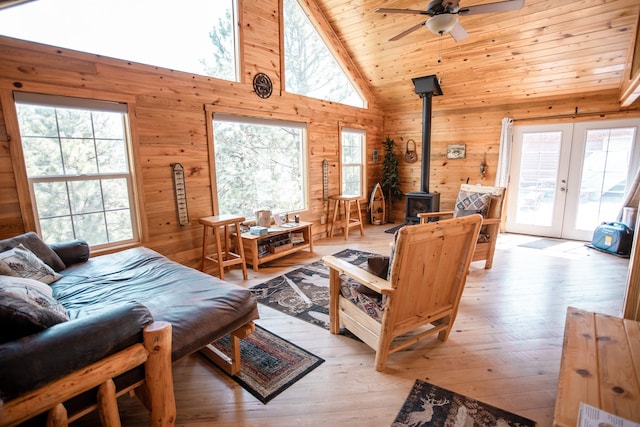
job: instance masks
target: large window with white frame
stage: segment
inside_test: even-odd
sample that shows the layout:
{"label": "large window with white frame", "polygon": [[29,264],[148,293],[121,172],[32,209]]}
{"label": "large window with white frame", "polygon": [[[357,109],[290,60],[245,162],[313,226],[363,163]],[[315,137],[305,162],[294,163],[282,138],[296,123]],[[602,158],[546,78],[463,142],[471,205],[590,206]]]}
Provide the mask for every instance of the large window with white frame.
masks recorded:
{"label": "large window with white frame", "polygon": [[44,240],[49,243],[81,238],[87,241],[93,249],[138,240],[137,224],[129,150],[127,116],[127,106],[120,103],[24,93],[15,93],[15,99],[21,140],[31,198],[34,204],[36,224]]}
{"label": "large window with white frame", "polygon": [[275,213],[288,213],[306,210],[308,203],[307,190],[306,124],[288,121],[270,120],[215,114],[213,120],[213,141],[215,157],[216,180],[219,214],[239,214],[249,218],[255,218],[255,211],[268,209]]}
{"label": "large window with white frame", "polygon": [[[238,82],[239,74],[238,68],[237,0],[184,0],[178,3],[152,0],[111,0],[107,2],[98,2],[82,0],[64,0],[60,1],[33,1],[0,10],[0,35],[136,62]],[[114,30],[118,28],[130,31]]]}
{"label": "large window with white frame", "polygon": [[358,129],[342,128],[341,133],[341,194],[362,196],[364,192],[365,148],[366,147],[365,138],[366,134],[364,130]]}
{"label": "large window with white frame", "polygon": [[339,63],[334,55],[307,16],[297,0],[283,0],[283,11],[284,45],[283,49],[284,61],[285,91],[306,96],[340,103],[357,107],[366,107],[366,101],[353,84],[352,79]]}

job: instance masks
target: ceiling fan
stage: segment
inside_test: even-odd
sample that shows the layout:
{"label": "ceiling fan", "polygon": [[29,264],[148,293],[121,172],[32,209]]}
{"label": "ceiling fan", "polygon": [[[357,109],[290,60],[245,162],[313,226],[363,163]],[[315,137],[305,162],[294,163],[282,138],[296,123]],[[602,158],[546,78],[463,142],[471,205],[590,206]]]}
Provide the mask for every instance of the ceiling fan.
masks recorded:
{"label": "ceiling fan", "polygon": [[414,26],[393,37],[388,41],[395,41],[425,26],[433,33],[441,35],[448,33],[457,41],[461,41],[468,37],[468,34],[458,21],[458,15],[470,15],[509,11],[521,9],[524,5],[524,0],[508,0],[466,7],[460,7],[459,0],[433,0],[429,4],[426,10],[399,9],[389,8],[377,8],[374,12],[381,13],[397,13],[426,15],[431,18]]}

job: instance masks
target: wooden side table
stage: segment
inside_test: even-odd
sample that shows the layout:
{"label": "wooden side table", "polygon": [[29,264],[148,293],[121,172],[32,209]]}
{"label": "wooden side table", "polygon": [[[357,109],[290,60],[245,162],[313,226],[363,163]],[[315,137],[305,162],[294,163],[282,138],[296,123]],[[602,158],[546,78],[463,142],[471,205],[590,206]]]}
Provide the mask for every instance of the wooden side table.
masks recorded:
{"label": "wooden side table", "polygon": [[586,311],[569,307],[567,313],[553,425],[557,427],[576,427],[580,401],[610,413],[635,422],[640,422],[640,322]]}
{"label": "wooden side table", "polygon": [[[240,225],[245,219],[245,217],[226,214],[201,218],[198,220],[203,226],[203,237],[202,260],[201,269],[204,273],[206,261],[210,261],[217,265],[220,279],[224,279],[224,268],[234,265],[240,264],[242,268],[244,280],[248,278],[243,246],[240,240],[241,232]],[[215,238],[216,250],[216,254],[208,254],[208,239],[210,227]],[[230,227],[234,227],[237,238],[237,253],[231,252],[230,231]],[[224,239],[221,239],[220,231],[222,232]]]}
{"label": "wooden side table", "polygon": [[[364,231],[360,205],[360,196],[344,195],[338,195],[336,196],[330,196],[329,199],[334,201],[334,208],[330,228],[329,237],[333,237],[334,228],[336,225],[339,208],[342,203],[344,211],[344,222],[342,226],[344,231],[344,237],[346,241],[348,238],[349,228],[359,226],[360,234],[364,236]],[[357,213],[357,218],[351,218],[352,203],[356,203]]]}

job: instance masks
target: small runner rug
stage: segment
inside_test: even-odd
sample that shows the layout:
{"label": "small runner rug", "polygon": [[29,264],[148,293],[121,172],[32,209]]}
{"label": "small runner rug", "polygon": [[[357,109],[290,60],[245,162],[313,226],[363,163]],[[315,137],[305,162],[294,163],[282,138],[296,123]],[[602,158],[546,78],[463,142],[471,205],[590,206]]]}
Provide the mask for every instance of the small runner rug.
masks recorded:
{"label": "small runner rug", "polygon": [[532,427],[537,424],[533,421],[528,419],[442,388],[421,380],[416,381],[409,395],[391,427],[435,427],[454,426],[477,427]]}
{"label": "small runner rug", "polygon": [[[287,314],[329,330],[329,269],[319,260],[250,288],[260,303]],[[360,266],[366,266],[368,258],[377,254],[350,249],[346,249],[334,254],[335,257],[344,259],[352,264]]]}
{"label": "small runner rug", "polygon": [[[256,330],[248,337],[241,340],[241,369],[239,373],[231,377],[246,390],[265,404],[324,362],[324,360],[257,325]],[[212,344],[225,354],[230,355],[230,339],[228,335]]]}

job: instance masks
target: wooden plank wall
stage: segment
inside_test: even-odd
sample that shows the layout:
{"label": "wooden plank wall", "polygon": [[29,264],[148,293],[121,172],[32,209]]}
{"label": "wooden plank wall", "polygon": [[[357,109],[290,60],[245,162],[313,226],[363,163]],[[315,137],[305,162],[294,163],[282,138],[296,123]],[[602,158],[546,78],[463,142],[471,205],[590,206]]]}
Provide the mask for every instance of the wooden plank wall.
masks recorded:
{"label": "wooden plank wall", "polygon": [[[441,210],[452,210],[460,185],[468,181],[472,184],[494,185],[498,158],[502,119],[507,116],[514,119],[514,125],[524,125],[561,122],[594,121],[613,118],[640,117],[639,108],[621,108],[619,104],[619,91],[594,91],[590,93],[515,103],[503,98],[488,98],[484,106],[476,107],[457,105],[455,97],[447,97],[446,83],[442,88],[445,95],[433,98],[430,177],[430,192],[440,193]],[[415,99],[385,107],[385,134],[395,140],[400,163],[401,189],[405,192],[420,191],[420,167],[422,143],[422,99],[412,92],[413,88],[404,87],[405,91]],[[412,164],[405,162],[402,157],[408,139],[414,139],[418,145],[419,161]],[[466,159],[446,159],[446,148],[448,144],[466,144]],[[404,218],[404,202],[393,202],[393,215],[396,224]],[[488,166],[484,180],[480,172],[480,165],[484,160]]]}
{"label": "wooden plank wall", "polygon": [[[27,231],[18,200],[11,151],[19,141],[18,135],[7,135],[8,116],[16,117],[11,97],[14,90],[114,100],[127,102],[130,108],[140,208],[142,215],[142,244],[160,252],[179,262],[193,266],[199,266],[202,229],[196,219],[214,214],[211,180],[206,110],[264,118],[277,118],[308,123],[310,202],[309,210],[301,214],[301,219],[314,222],[314,234],[320,238],[325,232],[325,226],[320,223],[328,208],[322,197],[322,161],[328,159],[330,166],[330,192],[337,195],[339,189],[339,127],[341,122],[357,123],[366,130],[369,143],[367,159],[371,160],[375,143],[381,149],[383,115],[371,98],[367,110],[284,93],[281,89],[279,0],[244,0],[241,7],[242,73],[240,82],[230,82],[154,67],[0,37],[0,94],[5,108],[0,113],[0,239]],[[185,167],[190,225],[180,227],[177,223],[170,164],[180,162]],[[251,82],[255,72],[267,72],[274,82],[274,95],[265,101],[254,94]],[[380,174],[380,165],[370,163],[366,175],[373,177]],[[359,81],[360,86],[366,87],[366,83]]]}
{"label": "wooden plank wall", "polygon": [[[19,140],[5,129],[14,117],[10,92],[17,89],[71,96],[103,98],[128,102],[132,111],[133,142],[136,156],[138,197],[142,216],[142,243],[184,264],[195,266],[199,263],[201,231],[196,219],[214,213],[207,130],[207,111],[302,121],[308,124],[310,209],[300,217],[314,223],[314,236],[321,237],[327,231],[320,218],[327,215],[327,203],[322,200],[322,161],[328,159],[330,195],[339,192],[339,123],[360,124],[367,132],[367,186],[370,191],[380,177],[381,163],[372,164],[372,150],[383,151],[381,141],[388,135],[396,141],[398,155],[402,157],[407,139],[415,139],[419,154],[421,149],[422,100],[415,94],[408,78],[402,85],[388,87],[382,100],[368,99],[369,109],[360,109],[285,93],[282,89],[279,0],[243,0],[241,4],[241,81],[235,83],[0,37],[0,99],[4,108],[0,113],[0,239],[31,229],[31,219],[23,217],[10,150]],[[546,99],[516,101],[508,93],[492,94],[471,106],[458,100],[446,81],[443,85],[444,96],[434,98],[430,191],[441,193],[441,208],[452,208],[460,184],[466,181],[490,185],[494,183],[502,117],[513,117],[519,123],[543,123],[554,119],[530,121],[536,117],[574,114],[576,107],[580,113],[603,113],[567,119],[575,121],[640,115],[635,108],[626,113],[618,107],[619,90],[599,91],[594,83],[592,92]],[[170,165],[176,161],[185,165],[190,224],[182,227],[177,225]],[[420,186],[420,163],[408,164],[401,159],[400,170],[403,192],[418,191]],[[255,72],[267,72],[274,82],[274,95],[268,100],[259,99],[252,91],[251,80]],[[446,160],[445,149],[449,143],[466,143],[466,159]],[[312,0],[304,0],[303,5],[325,30],[332,31]],[[393,203],[393,218],[397,224],[404,216],[404,201]],[[337,46],[340,62],[356,70],[343,46]],[[366,96],[371,96],[365,81],[356,73],[356,82]],[[488,167],[487,177],[482,181],[479,167],[485,156]],[[324,38],[331,43],[340,43],[334,33]],[[456,82],[456,87],[474,82],[471,75],[468,82]]]}

